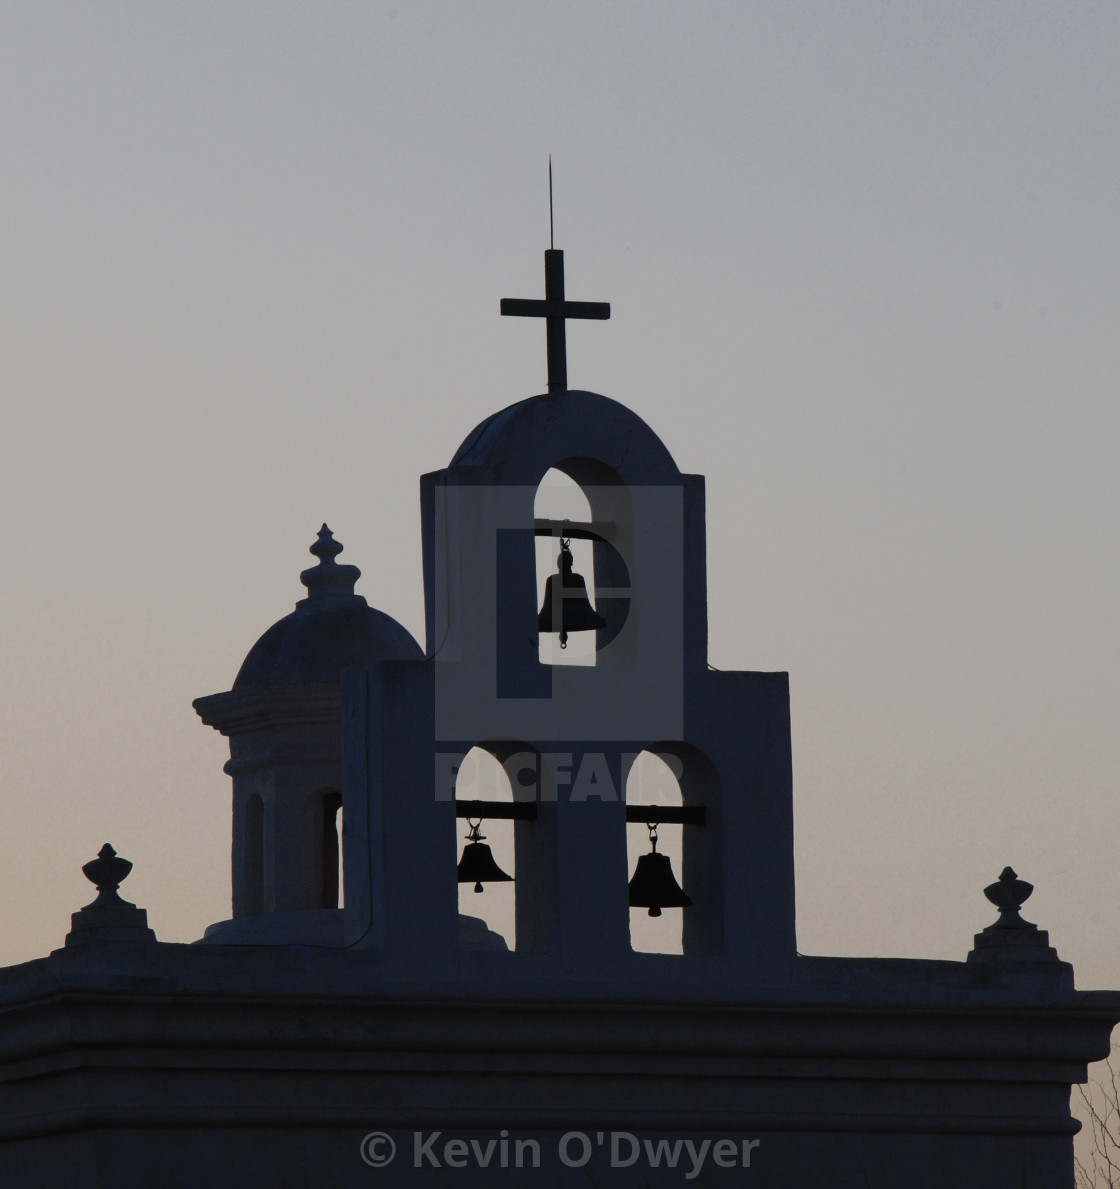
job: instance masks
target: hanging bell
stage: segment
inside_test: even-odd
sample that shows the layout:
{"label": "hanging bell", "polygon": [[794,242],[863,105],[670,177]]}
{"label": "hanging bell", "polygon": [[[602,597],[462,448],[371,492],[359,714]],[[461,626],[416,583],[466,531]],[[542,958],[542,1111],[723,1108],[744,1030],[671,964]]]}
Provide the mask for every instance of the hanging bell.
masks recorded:
{"label": "hanging bell", "polygon": [[484,843],[479,823],[471,824],[467,842],[457,868],[459,883],[475,883],[474,893],[483,893],[483,882],[510,882],[514,878],[501,870],[494,859],[490,847]]}
{"label": "hanging bell", "polygon": [[690,907],[693,903],[677,882],[672,871],[669,856],[656,852],[657,838],[656,824],[649,826],[652,851],[639,857],[634,874],[629,883],[629,906],[634,907],[645,907],[649,909],[648,916],[655,917],[662,915],[662,909],[668,907]]}
{"label": "hanging bell", "polygon": [[557,559],[558,573],[547,578],[543,603],[538,618],[538,629],[543,632],[559,632],[561,649],[567,647],[568,632],[596,630],[606,626],[605,618],[599,615],[589,601],[584,578],[574,571],[569,539],[561,538],[560,552]]}

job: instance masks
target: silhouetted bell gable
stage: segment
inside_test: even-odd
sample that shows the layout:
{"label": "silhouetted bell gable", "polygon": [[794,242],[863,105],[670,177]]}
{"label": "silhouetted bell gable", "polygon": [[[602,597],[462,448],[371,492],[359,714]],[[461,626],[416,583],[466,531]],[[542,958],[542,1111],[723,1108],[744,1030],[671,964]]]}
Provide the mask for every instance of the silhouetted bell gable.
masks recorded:
{"label": "silhouetted bell gable", "polygon": [[[229,739],[232,912],[191,945],[156,940],[143,911],[115,894],[130,865],[108,846],[82,868],[100,895],[73,916],[64,947],[1,974],[0,1186],[241,1189],[248,1185],[467,1185],[514,1182],[473,1169],[533,1167],[518,1185],[746,1184],[761,1189],[856,1185],[869,1189],[1075,1189],[1069,1087],[1108,1053],[1120,992],[1080,990],[1046,933],[1018,913],[1033,887],[1009,868],[983,894],[1001,911],[960,961],[803,955],[796,936],[792,738],[788,674],[710,666],[704,476],[682,472],[652,428],[616,400],[565,385],[564,302],[556,271],[545,302],[506,302],[504,313],[543,313],[549,324],[550,391],[498,411],[471,431],[449,466],[420,477],[426,647],[353,591],[359,575],[324,524],[301,579],[309,595],[253,645],[231,689],[193,702],[200,719]],[[751,539],[752,515],[733,545],[748,573],[767,563]],[[506,892],[508,939],[468,912],[481,911]],[[572,664],[544,645],[571,630],[589,648]],[[766,631],[748,596],[736,615]],[[184,852],[176,880],[206,870]],[[899,877],[937,882],[933,870]]]}

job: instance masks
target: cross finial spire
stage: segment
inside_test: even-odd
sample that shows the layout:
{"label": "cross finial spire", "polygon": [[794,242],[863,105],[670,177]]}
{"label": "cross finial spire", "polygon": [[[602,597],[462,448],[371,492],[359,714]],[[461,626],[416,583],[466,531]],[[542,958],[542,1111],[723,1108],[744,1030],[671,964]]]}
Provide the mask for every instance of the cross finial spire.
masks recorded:
{"label": "cross finial spire", "polygon": [[[548,374],[548,389],[550,393],[567,389],[565,321],[570,318],[604,320],[610,318],[610,304],[603,302],[574,302],[565,300],[563,251],[550,247],[545,253],[545,300],[502,298],[500,304],[500,313],[504,316],[540,317],[546,318]],[[552,236],[552,182],[551,159],[549,160],[550,202],[550,243],[554,243]]]}

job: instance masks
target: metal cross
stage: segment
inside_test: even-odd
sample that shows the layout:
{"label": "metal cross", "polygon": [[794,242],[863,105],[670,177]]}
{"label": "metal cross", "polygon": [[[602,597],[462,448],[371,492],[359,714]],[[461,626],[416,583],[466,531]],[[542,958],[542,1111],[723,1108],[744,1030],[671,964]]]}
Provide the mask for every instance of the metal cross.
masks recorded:
{"label": "metal cross", "polygon": [[504,316],[540,317],[546,318],[548,373],[548,392],[562,391],[567,388],[565,320],[570,318],[604,320],[610,318],[610,304],[599,302],[575,302],[565,301],[563,251],[552,248],[545,251],[545,300],[501,298],[500,313]]}

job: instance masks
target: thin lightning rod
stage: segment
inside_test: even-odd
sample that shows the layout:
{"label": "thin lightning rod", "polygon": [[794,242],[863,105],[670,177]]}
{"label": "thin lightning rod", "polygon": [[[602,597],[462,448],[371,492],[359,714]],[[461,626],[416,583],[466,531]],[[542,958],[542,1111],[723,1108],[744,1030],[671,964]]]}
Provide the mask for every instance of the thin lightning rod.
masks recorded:
{"label": "thin lightning rod", "polygon": [[553,194],[552,171],[551,154],[549,154],[549,191],[550,213],[550,248],[554,249],[554,235],[553,212]]}

